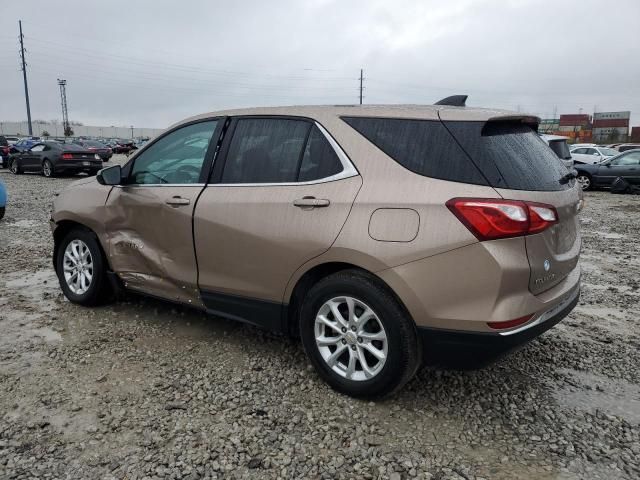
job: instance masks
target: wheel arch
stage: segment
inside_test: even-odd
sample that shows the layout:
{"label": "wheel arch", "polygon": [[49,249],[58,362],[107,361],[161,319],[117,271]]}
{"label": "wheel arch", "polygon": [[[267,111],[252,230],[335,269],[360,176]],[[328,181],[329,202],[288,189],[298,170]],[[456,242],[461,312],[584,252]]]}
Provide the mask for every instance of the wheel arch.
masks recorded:
{"label": "wheel arch", "polygon": [[72,220],[65,220],[56,221],[56,227],[53,232],[54,242],[54,248],[52,258],[54,269],[56,268],[56,261],[60,244],[67,234],[74,229],[83,229],[92,233],[96,236],[98,245],[101,251],[103,258],[109,269],[111,269],[110,263],[104,247],[102,244],[100,237],[94,230],[82,223]]}
{"label": "wheel arch", "polygon": [[346,261],[326,261],[328,262],[318,263],[312,266],[302,273],[292,287],[288,299],[288,307],[286,311],[284,330],[291,336],[298,336],[299,332],[298,317],[302,303],[307,292],[318,282],[322,279],[335,273],[346,270],[356,270],[370,275],[386,290],[392,295],[409,318],[415,323],[409,311],[403,302],[389,284],[381,278],[371,269]]}

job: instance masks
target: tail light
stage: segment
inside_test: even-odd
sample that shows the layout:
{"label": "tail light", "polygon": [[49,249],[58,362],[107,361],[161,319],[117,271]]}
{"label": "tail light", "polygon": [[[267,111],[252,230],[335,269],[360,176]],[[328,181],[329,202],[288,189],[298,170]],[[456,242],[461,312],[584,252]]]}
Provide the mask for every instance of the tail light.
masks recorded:
{"label": "tail light", "polygon": [[558,222],[557,212],[553,206],[539,203],[513,200],[465,198],[455,198],[450,200],[446,204],[449,209],[480,241],[493,240],[503,238],[508,238],[533,234],[542,232]]}
{"label": "tail light", "polygon": [[73,159],[73,155],[70,153],[63,153],[61,157],[62,159],[67,160]]}

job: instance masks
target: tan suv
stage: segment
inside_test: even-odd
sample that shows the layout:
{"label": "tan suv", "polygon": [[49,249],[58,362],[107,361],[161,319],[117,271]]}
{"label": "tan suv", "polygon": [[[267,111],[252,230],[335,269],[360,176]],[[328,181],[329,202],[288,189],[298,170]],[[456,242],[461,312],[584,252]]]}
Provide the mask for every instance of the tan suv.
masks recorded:
{"label": "tan suv", "polygon": [[126,165],[106,168],[95,177],[76,181],[56,198],[51,223],[55,241],[54,262],[62,289],[71,302],[91,306],[108,299],[114,288],[122,288],[191,306],[210,313],[301,336],[305,350],[320,376],[336,389],[355,396],[381,396],[397,390],[414,375],[426,353],[452,350],[454,345],[480,346],[501,353],[547,330],[570,312],[578,300],[580,239],[577,216],[581,206],[581,192],[572,176],[536,133],[537,118],[504,111],[437,105],[433,106],[322,106],[243,109],[200,115],[175,125],[135,154]]}

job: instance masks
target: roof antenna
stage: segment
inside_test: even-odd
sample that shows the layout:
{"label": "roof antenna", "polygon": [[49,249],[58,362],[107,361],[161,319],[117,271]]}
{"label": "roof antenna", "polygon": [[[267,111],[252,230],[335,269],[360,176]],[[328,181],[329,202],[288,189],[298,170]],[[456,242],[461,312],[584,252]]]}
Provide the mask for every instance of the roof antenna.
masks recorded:
{"label": "roof antenna", "polygon": [[466,101],[469,95],[454,95],[445,98],[435,103],[434,105],[442,105],[460,107],[466,107]]}

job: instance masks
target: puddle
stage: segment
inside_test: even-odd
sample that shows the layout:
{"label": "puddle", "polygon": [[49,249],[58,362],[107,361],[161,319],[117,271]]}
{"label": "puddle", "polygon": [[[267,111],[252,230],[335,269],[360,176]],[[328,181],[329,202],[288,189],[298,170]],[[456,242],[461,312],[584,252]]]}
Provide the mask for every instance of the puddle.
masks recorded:
{"label": "puddle", "polygon": [[599,238],[608,239],[619,239],[626,238],[626,235],[612,232],[595,231],[590,234]]}
{"label": "puddle", "polygon": [[55,305],[51,299],[55,298],[59,291],[59,284],[54,270],[41,270],[34,273],[22,272],[14,272],[6,276],[10,278],[5,283],[5,287],[27,298],[32,301],[34,306],[37,306],[40,311],[47,312],[53,310]]}
{"label": "puddle", "polygon": [[557,390],[554,394],[557,403],[564,406],[592,413],[598,411],[620,417],[631,423],[640,424],[640,387],[625,381],[594,374],[566,369],[562,369],[561,372],[569,376],[577,386],[567,386]]}
{"label": "puddle", "polygon": [[38,226],[40,226],[42,222],[31,220],[24,219],[22,220],[15,221],[11,223],[6,224],[8,225],[6,226],[11,226],[21,228],[30,228]]}

